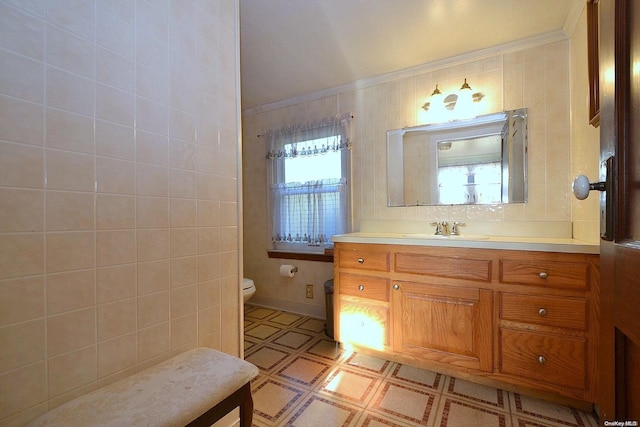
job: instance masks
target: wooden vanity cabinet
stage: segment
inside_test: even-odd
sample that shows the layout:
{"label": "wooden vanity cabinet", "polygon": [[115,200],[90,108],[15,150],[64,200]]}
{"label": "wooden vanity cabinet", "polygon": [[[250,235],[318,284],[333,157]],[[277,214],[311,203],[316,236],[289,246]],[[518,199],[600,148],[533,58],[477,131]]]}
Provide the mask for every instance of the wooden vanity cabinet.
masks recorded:
{"label": "wooden vanity cabinet", "polygon": [[336,341],[402,362],[504,388],[549,398],[560,396],[587,402],[595,402],[596,381],[598,262],[598,255],[466,248],[375,244],[336,243],[334,254],[334,321],[336,325]]}
{"label": "wooden vanity cabinet", "polygon": [[390,263],[389,252],[385,249],[380,250],[360,246],[337,248],[334,252],[334,262],[336,269],[334,276],[334,296],[336,308],[334,318],[335,328],[339,337],[338,341],[379,351],[391,351],[391,342],[392,330],[390,316],[390,282],[387,275],[390,270]]}
{"label": "wooden vanity cabinet", "polygon": [[563,395],[593,402],[595,398],[596,380],[596,357],[598,334],[598,313],[596,305],[599,286],[598,256],[581,254],[535,253],[521,253],[510,251],[499,259],[499,282],[497,295],[498,331],[496,340],[497,362],[496,368],[497,372],[520,382],[535,384]]}
{"label": "wooden vanity cabinet", "polygon": [[393,287],[392,310],[394,317],[393,325],[395,338],[393,349],[397,353],[414,357],[487,372],[492,371],[492,291],[484,289],[434,285],[416,282],[394,281]]}
{"label": "wooden vanity cabinet", "polygon": [[392,305],[394,336],[394,351],[400,354],[409,355],[424,360],[430,360],[481,371],[489,372],[493,369],[492,356],[492,291],[481,287],[491,282],[492,259],[475,255],[463,257],[457,255],[455,250],[435,251],[431,249],[394,247],[392,254],[393,265]]}

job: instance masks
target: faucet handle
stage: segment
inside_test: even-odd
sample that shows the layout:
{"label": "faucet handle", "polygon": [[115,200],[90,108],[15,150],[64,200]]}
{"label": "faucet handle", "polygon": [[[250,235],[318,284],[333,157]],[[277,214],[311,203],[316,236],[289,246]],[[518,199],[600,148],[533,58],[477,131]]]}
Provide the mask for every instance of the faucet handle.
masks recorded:
{"label": "faucet handle", "polygon": [[442,233],[442,221],[433,221],[435,222],[430,222],[429,225],[434,225],[436,226],[436,230],[435,234],[436,236],[440,236]]}
{"label": "faucet handle", "polygon": [[459,235],[459,231],[457,227],[467,225],[463,222],[460,222],[454,221],[452,224],[451,235]]}
{"label": "faucet handle", "polygon": [[429,224],[436,227],[435,233],[433,234],[438,235],[442,235],[445,228],[447,224],[446,221],[435,221],[437,222],[432,222]]}

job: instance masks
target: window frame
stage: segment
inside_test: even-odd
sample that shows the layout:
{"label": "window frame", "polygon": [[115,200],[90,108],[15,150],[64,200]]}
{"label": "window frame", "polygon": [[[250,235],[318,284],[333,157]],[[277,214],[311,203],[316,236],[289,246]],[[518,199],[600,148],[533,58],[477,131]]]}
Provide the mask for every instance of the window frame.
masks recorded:
{"label": "window frame", "polygon": [[[268,229],[267,242],[268,254],[270,258],[283,258],[333,262],[333,243],[330,239],[331,236],[327,236],[327,242],[321,246],[309,246],[296,243],[277,242],[273,240],[274,230],[274,218],[275,212],[273,190],[272,185],[275,183],[284,184],[285,168],[284,159],[270,159],[267,169],[267,211]],[[309,131],[301,131],[297,138],[290,135],[280,138],[288,141],[275,143],[276,146],[283,148],[292,143],[299,143],[324,138],[330,139],[336,136],[340,137],[341,182],[344,202],[341,204],[344,208],[344,233],[352,230],[351,207],[351,141],[348,128],[340,124],[347,115],[333,117],[337,124],[324,124],[316,126]],[[326,128],[329,133],[319,137],[308,138],[313,134],[313,129]],[[274,154],[272,150],[267,156],[268,158]],[[278,135],[271,135],[271,138],[278,138]],[[347,120],[351,119],[350,113]]]}

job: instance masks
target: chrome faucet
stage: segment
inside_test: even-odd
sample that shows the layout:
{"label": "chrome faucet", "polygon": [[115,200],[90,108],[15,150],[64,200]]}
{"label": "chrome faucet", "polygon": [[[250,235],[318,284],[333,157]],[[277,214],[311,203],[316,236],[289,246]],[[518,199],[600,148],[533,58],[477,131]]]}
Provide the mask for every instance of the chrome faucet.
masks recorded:
{"label": "chrome faucet", "polygon": [[459,226],[463,226],[466,224],[463,222],[458,222],[454,221],[452,224],[452,226],[450,234],[453,235],[458,235],[460,234],[458,228]]}
{"label": "chrome faucet", "polygon": [[445,221],[435,221],[437,222],[433,222],[429,225],[436,226],[435,235],[448,235],[449,231],[448,230],[448,223]]}
{"label": "chrome faucet", "polygon": [[[463,222],[453,221],[450,223],[446,221],[436,221],[429,224],[436,227],[434,235],[441,235],[445,236],[449,235],[456,236],[460,234],[459,229],[460,226],[464,226],[466,224]],[[449,229],[449,224],[451,224],[451,229]]]}

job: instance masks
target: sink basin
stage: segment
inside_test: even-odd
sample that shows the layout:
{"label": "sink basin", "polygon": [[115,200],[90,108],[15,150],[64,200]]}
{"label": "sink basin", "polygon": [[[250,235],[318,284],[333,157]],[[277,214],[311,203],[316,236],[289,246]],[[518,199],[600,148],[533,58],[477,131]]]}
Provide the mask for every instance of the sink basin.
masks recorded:
{"label": "sink basin", "polygon": [[417,233],[415,234],[403,234],[403,237],[412,238],[422,239],[445,240],[488,240],[489,238],[488,236],[476,235],[445,235],[425,234],[421,234]]}

